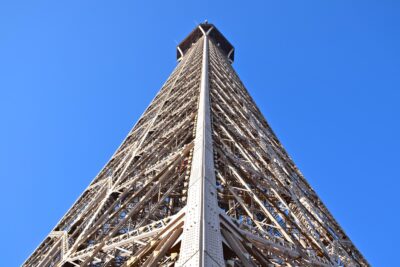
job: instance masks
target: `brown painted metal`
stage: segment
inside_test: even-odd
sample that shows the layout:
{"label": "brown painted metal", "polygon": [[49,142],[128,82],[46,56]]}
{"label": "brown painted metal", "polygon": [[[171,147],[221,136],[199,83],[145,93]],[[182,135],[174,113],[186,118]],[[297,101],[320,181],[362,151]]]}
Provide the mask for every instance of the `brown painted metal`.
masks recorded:
{"label": "brown painted metal", "polygon": [[232,67],[234,47],[212,24],[202,23],[177,47],[179,64],[110,160],[46,238],[22,266],[222,266],[369,266],[368,262],[357,249],[305,179],[284,149]]}

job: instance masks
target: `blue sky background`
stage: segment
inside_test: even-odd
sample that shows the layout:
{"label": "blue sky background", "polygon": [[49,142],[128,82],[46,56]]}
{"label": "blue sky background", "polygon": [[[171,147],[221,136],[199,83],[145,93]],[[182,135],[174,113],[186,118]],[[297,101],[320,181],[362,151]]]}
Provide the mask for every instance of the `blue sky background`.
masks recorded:
{"label": "blue sky background", "polygon": [[286,148],[306,177],[347,233],[373,266],[393,266],[399,250],[399,222],[400,78],[400,0],[377,1],[213,1],[80,1],[4,1],[0,3],[0,157],[1,204],[0,253],[1,266],[18,266],[44,238],[102,167],[139,117],[175,66],[175,47],[192,29],[196,23],[207,19],[218,27],[236,48],[235,69]]}

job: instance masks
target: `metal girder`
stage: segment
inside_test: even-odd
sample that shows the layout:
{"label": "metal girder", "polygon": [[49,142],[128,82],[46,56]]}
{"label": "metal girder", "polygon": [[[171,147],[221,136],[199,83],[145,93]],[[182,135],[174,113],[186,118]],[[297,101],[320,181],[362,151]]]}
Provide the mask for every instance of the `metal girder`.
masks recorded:
{"label": "metal girder", "polygon": [[187,208],[187,213],[182,240],[182,247],[177,266],[224,266],[224,261],[218,215],[219,208],[216,197],[215,176],[213,154],[213,143],[211,133],[210,101],[209,99],[208,50],[209,42],[207,34],[200,26],[204,36],[200,39],[203,43],[202,71],[201,82],[200,96],[197,116],[196,133],[189,186]]}

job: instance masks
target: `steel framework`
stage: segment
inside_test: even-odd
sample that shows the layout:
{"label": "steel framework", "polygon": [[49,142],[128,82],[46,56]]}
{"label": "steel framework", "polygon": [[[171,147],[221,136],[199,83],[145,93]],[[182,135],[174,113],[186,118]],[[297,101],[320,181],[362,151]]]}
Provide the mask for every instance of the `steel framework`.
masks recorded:
{"label": "steel framework", "polygon": [[56,226],[23,265],[44,267],[57,266],[288,266],[370,266],[326,208],[287,154],[231,66],[234,59],[234,48],[213,24],[201,23],[177,48],[179,64],[110,160]]}

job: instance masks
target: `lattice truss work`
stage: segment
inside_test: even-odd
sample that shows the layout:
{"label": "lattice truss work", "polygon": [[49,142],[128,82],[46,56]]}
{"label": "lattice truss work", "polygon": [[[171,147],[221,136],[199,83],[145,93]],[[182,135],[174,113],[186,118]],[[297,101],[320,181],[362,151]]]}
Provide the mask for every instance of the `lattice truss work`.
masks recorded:
{"label": "lattice truss work", "polygon": [[111,159],[48,236],[22,266],[215,266],[370,266],[326,208],[287,154],[231,66],[234,56],[232,46],[212,24],[203,23],[199,25],[178,47],[178,65]]}

